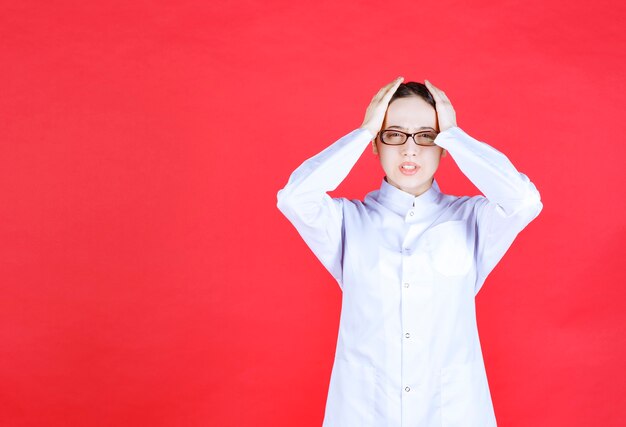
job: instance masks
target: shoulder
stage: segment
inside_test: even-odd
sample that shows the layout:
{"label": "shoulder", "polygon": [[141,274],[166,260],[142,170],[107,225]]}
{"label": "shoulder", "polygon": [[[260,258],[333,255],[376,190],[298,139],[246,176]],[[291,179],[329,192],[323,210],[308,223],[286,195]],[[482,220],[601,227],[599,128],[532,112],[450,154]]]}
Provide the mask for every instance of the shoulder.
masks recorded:
{"label": "shoulder", "polygon": [[459,196],[459,195],[446,194],[442,193],[441,202],[446,205],[451,207],[462,208],[460,207],[468,208],[472,208],[488,203],[488,199],[482,195],[476,195],[472,196],[464,195]]}
{"label": "shoulder", "polygon": [[333,197],[331,200],[337,205],[344,209],[344,210],[357,209],[364,207],[365,203],[361,200],[356,198],[338,197]]}

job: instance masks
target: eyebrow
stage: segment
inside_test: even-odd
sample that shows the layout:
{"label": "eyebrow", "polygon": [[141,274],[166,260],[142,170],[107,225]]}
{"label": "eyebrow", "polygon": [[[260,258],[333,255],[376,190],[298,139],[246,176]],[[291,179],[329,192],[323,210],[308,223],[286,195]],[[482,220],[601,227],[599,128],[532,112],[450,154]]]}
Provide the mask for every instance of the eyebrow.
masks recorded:
{"label": "eyebrow", "polygon": [[[389,129],[398,129],[406,131],[408,129],[401,126],[390,126],[386,128]],[[418,131],[425,130],[431,130],[435,131],[435,129],[431,127],[427,127],[423,126],[419,128],[418,127]]]}

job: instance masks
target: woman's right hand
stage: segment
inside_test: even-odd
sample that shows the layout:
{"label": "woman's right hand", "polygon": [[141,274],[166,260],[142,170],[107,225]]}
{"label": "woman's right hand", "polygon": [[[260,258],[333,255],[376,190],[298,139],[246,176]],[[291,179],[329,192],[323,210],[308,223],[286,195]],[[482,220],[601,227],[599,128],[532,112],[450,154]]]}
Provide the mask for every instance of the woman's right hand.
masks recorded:
{"label": "woman's right hand", "polygon": [[367,108],[364,120],[360,128],[367,129],[376,137],[382,126],[389,103],[391,98],[400,84],[402,83],[404,77],[398,77],[379,90],[377,94],[373,98],[371,102]]}

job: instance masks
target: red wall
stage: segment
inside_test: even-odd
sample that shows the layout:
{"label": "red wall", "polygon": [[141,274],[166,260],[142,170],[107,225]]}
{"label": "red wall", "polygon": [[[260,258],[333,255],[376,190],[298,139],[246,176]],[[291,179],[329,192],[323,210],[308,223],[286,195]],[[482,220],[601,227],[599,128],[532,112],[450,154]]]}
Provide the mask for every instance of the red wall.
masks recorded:
{"label": "red wall", "polygon": [[[479,328],[496,415],[502,426],[619,426],[624,421],[624,364],[626,196],[624,95],[626,10],[623,2],[513,1],[350,2],[322,1],[312,4],[289,1],[0,1],[0,426],[320,426],[336,341],[341,295],[338,287],[275,207],[276,193],[296,166],[360,124],[367,105],[378,88],[398,75],[417,81],[430,80],[449,94],[463,130],[503,151],[538,186],[545,210],[520,236],[477,296]],[[336,194],[358,198],[379,185],[383,173],[369,150]],[[476,192],[448,156],[437,175],[443,191],[456,194]]]}

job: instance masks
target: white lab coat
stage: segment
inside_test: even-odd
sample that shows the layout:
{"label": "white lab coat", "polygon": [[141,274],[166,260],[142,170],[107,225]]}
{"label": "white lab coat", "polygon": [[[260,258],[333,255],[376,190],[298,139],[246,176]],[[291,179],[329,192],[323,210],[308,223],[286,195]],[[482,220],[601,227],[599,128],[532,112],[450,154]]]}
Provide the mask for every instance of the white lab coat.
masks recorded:
{"label": "white lab coat", "polygon": [[435,142],[449,152],[461,170],[486,196],[458,197],[441,193],[436,180],[428,191],[416,197],[400,190],[383,180],[380,189],[369,193],[362,201],[330,197],[326,192],[334,190],[347,175],[374,136],[366,129],[356,129],[304,163],[293,172],[286,186],[278,192],[278,207],[296,228],[306,243],[337,281],[343,292],[338,339],[325,410],[324,427],[398,426],[407,427],[490,427],[496,424],[477,328],[474,298],[489,274],[521,230],[538,215],[542,208],[539,192],[526,176],[518,171],[502,153],[468,135],[457,126],[438,134]]}

